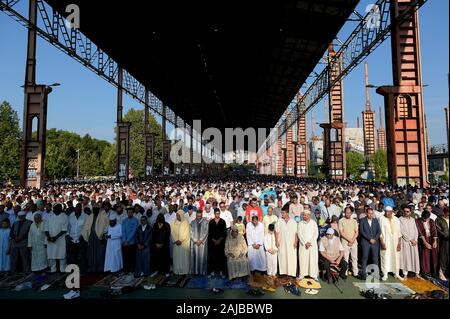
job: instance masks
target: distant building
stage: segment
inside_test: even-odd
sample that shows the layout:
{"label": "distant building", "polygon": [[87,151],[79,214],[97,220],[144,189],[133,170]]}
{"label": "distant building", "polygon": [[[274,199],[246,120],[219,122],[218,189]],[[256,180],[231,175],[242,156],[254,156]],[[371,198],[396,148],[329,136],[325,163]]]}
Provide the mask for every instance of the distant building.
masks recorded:
{"label": "distant building", "polygon": [[314,166],[318,166],[323,165],[323,140],[321,136],[316,136],[312,138],[308,144],[309,146],[309,159],[312,165]]}
{"label": "distant building", "polygon": [[345,128],[345,136],[346,152],[354,151],[359,153],[364,154],[364,133],[363,128]]}

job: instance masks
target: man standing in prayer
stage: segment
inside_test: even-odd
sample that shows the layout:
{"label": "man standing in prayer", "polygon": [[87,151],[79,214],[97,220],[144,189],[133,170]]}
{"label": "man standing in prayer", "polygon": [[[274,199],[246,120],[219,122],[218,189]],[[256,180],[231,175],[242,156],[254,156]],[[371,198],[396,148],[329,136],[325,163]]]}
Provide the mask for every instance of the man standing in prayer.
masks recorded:
{"label": "man standing in prayer", "polygon": [[208,229],[208,224],[206,220],[203,216],[202,210],[196,212],[196,219],[191,223],[190,228],[190,238],[191,242],[190,249],[190,255],[191,259],[190,266],[190,273],[194,275],[207,275],[207,251]]}
{"label": "man standing in prayer", "polygon": [[345,280],[347,278],[346,273],[348,267],[347,263],[344,259],[344,249],[340,240],[335,234],[334,230],[332,228],[328,228],[325,236],[321,238],[319,248],[319,250],[324,267],[327,274],[328,283],[330,284],[332,280],[331,275],[331,266],[335,267],[339,272],[340,277]]}
{"label": "man standing in prayer", "polygon": [[421,218],[416,221],[417,226],[419,235],[419,254],[421,265],[420,264],[421,273],[426,275],[430,275],[437,278],[438,272],[438,238],[436,225],[434,221],[430,218],[431,213],[427,210],[423,210],[421,214]]}
{"label": "man standing in prayer", "polygon": [[82,212],[82,207],[81,203],[77,203],[73,211],[68,218],[68,222],[67,259],[68,264],[77,264],[83,273],[86,269],[87,264],[86,257],[86,246],[82,240],[82,230],[87,219],[88,215]]}
{"label": "man standing in prayer", "polygon": [[268,231],[265,235],[264,240],[264,248],[266,252],[267,271],[267,275],[273,277],[275,277],[277,273],[278,257],[278,249],[276,244],[275,231],[275,225],[270,223],[268,227]]}
{"label": "man standing in prayer", "polygon": [[62,213],[62,204],[57,204],[53,207],[53,211],[48,216],[44,228],[47,239],[47,254],[48,262],[50,267],[50,271],[53,273],[57,272],[57,261],[59,261],[59,269],[61,273],[65,272],[66,264],[66,236],[68,228],[68,218],[66,214]]}
{"label": "man standing in prayer", "polygon": [[264,224],[258,221],[258,216],[253,216],[251,223],[248,223],[246,227],[246,232],[248,247],[248,261],[251,272],[257,271],[261,272],[265,272],[267,269],[266,258],[263,245],[264,245]]}
{"label": "man standing in prayer", "polygon": [[115,213],[111,213],[109,217],[109,225],[106,236],[107,241],[106,250],[105,260],[104,273],[109,271],[113,273],[117,272],[121,270],[123,266],[122,249],[122,225],[117,224],[117,217]]}
{"label": "man standing in prayer", "polygon": [[305,276],[309,276],[317,280],[319,271],[318,266],[318,247],[317,243],[318,237],[318,227],[316,222],[311,219],[311,213],[308,209],[303,212],[303,220],[298,223],[298,227],[299,249],[300,273],[299,279],[303,279]]}
{"label": "man standing in prayer", "polygon": [[126,272],[131,272],[135,270],[136,256],[136,233],[139,223],[138,219],[134,218],[134,210],[131,206],[127,208],[127,218],[123,220],[121,225],[122,229],[122,238],[123,266],[123,270]]}
{"label": "man standing in prayer", "polygon": [[446,281],[449,277],[449,270],[448,266],[449,262],[449,208],[444,206],[442,217],[438,217],[436,221],[436,225],[439,239],[439,278]]}
{"label": "man standing in prayer", "polygon": [[367,275],[367,266],[370,255],[372,263],[379,267],[380,238],[381,234],[381,230],[380,225],[378,219],[374,218],[374,213],[373,209],[369,208],[367,210],[367,216],[360,221],[359,227],[360,241],[362,250],[360,279],[365,280]]}
{"label": "man standing in prayer", "polygon": [[157,217],[154,225],[152,229],[152,247],[151,254],[152,268],[155,272],[151,275],[154,276],[158,273],[164,273],[166,277],[170,277],[170,242],[171,232],[170,225],[165,222],[164,216],[161,212]]}
{"label": "man standing in prayer", "polygon": [[[241,277],[247,276],[249,273],[249,266],[247,256],[247,246],[244,239],[242,235],[240,235],[236,227],[233,226],[227,236],[225,247],[225,254],[227,258],[228,276],[230,280]],[[260,251],[263,251],[262,247]],[[257,219],[257,216],[254,217]]]}
{"label": "man standing in prayer", "polygon": [[294,220],[289,218],[289,208],[285,206],[282,211],[281,219],[277,222],[275,227],[276,233],[276,240],[278,249],[279,271],[280,275],[287,275],[292,277],[296,277],[297,265],[297,247],[298,243],[297,230],[297,224]]}
{"label": "man standing in prayer", "polygon": [[172,222],[171,227],[171,234],[173,249],[173,273],[177,275],[185,275],[189,273],[190,251],[190,226],[189,222],[185,217],[183,210],[179,210],[176,214],[176,219]]}
{"label": "man standing in prayer", "polygon": [[344,248],[344,258],[348,265],[350,257],[351,257],[352,271],[354,278],[359,274],[358,269],[358,245],[357,241],[358,233],[358,224],[356,220],[352,218],[352,211],[351,207],[346,207],[344,211],[344,218],[339,219],[338,226],[342,244]]}
{"label": "man standing in prayer", "polygon": [[411,207],[407,206],[403,208],[403,216],[399,218],[400,225],[401,231],[401,257],[400,268],[403,274],[403,278],[407,278],[408,272],[412,272],[416,274],[416,277],[421,278],[420,273],[420,263],[418,247],[418,235],[419,237],[416,221],[412,216]]}
{"label": "man standing in prayer", "polygon": [[301,219],[301,216],[304,210],[304,209],[302,204],[298,203],[298,199],[297,195],[294,195],[290,197],[289,213],[290,217],[290,218],[295,220],[297,216],[297,219]]}
{"label": "man standing in prayer", "polygon": [[401,259],[401,237],[402,237],[399,219],[395,216],[394,216],[392,207],[388,206],[385,209],[385,215],[380,218],[381,236],[380,235],[381,247],[381,270],[383,274],[382,281],[387,280],[389,272],[392,272],[397,279],[402,280],[404,279],[399,275]]}
{"label": "man standing in prayer", "polygon": [[31,272],[40,272],[44,270],[48,267],[48,262],[46,244],[46,237],[44,227],[44,221],[43,221],[40,213],[34,214],[34,223],[30,226],[30,230],[28,234],[28,246],[31,251]]}
{"label": "man standing in prayer", "polygon": [[214,211],[214,219],[209,222],[208,237],[208,255],[209,267],[211,272],[211,276],[215,276],[215,272],[219,272],[222,277],[225,270],[226,263],[224,251],[227,232],[226,228],[226,224],[224,220],[220,216],[220,209],[216,208]]}
{"label": "man standing in prayer", "polygon": [[95,273],[100,273],[104,271],[104,265],[106,245],[105,235],[108,229],[109,221],[105,211],[103,210],[100,211],[99,206],[95,205],[92,209],[92,213],[88,217],[83,228],[83,232],[82,235],[85,242],[87,242],[88,248],[88,253],[87,257],[88,263],[88,272]]}
{"label": "man standing in prayer", "polygon": [[[28,248],[28,235],[30,227],[32,222],[26,219],[26,214],[23,210],[17,213],[17,221],[15,221],[11,229],[10,237],[11,239],[11,272],[16,273],[20,272],[29,273],[30,271],[30,258]],[[22,264],[22,269],[19,269],[19,264]]]}
{"label": "man standing in prayer", "polygon": [[137,229],[136,234],[136,242],[137,246],[136,259],[136,266],[135,275],[136,277],[149,276],[151,272],[150,271],[150,261],[151,255],[150,255],[152,231],[151,227],[148,223],[147,216],[141,216],[140,223]]}
{"label": "man standing in prayer", "polygon": [[10,222],[8,217],[7,217],[0,221],[0,273],[10,271],[11,264],[10,257],[10,231],[11,233],[10,226]]}

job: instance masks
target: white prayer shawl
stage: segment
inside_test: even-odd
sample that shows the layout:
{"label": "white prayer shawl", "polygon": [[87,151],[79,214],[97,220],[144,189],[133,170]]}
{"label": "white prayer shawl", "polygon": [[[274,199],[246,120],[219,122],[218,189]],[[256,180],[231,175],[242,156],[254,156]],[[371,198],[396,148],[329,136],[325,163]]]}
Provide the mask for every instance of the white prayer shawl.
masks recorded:
{"label": "white prayer shawl", "polygon": [[[318,247],[317,243],[318,235],[318,227],[316,222],[311,219],[308,223],[303,220],[298,223],[299,250],[300,272],[300,277],[309,276],[313,278],[317,278],[319,270],[318,267]],[[307,249],[305,245],[309,242],[312,245]]]}
{"label": "white prayer shawl", "polygon": [[393,233],[391,233],[391,227],[390,222],[388,218],[383,215],[380,219],[381,234],[380,238],[384,240],[386,246],[386,250],[381,250],[380,257],[381,255],[381,270],[385,276],[389,271],[399,275],[401,253],[397,251],[397,246],[399,242],[401,236],[401,231],[399,219],[395,216],[392,216]]}
{"label": "white prayer shawl", "polygon": [[297,264],[297,250],[294,246],[297,233],[297,223],[293,219],[289,219],[287,222],[283,219],[280,219],[276,224],[276,231],[279,237],[279,243],[280,245],[278,253],[279,267],[279,274],[282,275],[296,276]]}
{"label": "white prayer shawl", "polygon": [[104,271],[117,272],[123,268],[122,247],[121,243],[122,233],[122,227],[120,224],[116,224],[114,227],[109,226],[107,231],[107,235],[111,237],[107,241],[105,261]]}
{"label": "white prayer shawl", "polygon": [[[269,232],[265,234],[264,239],[264,247],[266,251],[267,271],[267,275],[271,276],[275,276],[277,273],[278,252],[278,248],[276,246],[276,242],[275,233],[273,232],[271,233]],[[270,254],[269,250],[274,250],[275,252],[274,254]]]}
{"label": "white prayer shawl", "polygon": [[[266,258],[264,250],[264,227],[263,223],[258,222],[256,228],[252,223],[248,223],[246,227],[246,232],[248,248],[248,255],[249,265],[250,271],[258,270],[259,271],[266,271],[267,267],[266,262]],[[259,249],[252,248],[254,244],[260,245]]]}
{"label": "white prayer shawl", "polygon": [[[68,231],[68,216],[64,213],[60,213],[59,215],[55,215],[53,212],[48,215],[44,225],[44,230],[49,232],[50,237],[55,237],[62,231]],[[66,235],[62,235],[54,242],[50,242],[46,241],[47,247],[47,259],[65,259],[66,255]]]}

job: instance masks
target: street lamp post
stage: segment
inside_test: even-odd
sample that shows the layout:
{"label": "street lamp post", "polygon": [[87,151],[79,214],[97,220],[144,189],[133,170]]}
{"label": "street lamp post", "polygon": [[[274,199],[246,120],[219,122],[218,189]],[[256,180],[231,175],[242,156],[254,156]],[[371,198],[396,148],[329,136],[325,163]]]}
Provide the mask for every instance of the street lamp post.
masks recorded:
{"label": "street lamp post", "polygon": [[77,181],[79,179],[79,175],[80,165],[79,166],[80,158],[80,149],[78,149],[76,150],[77,154],[77,173],[76,177]]}

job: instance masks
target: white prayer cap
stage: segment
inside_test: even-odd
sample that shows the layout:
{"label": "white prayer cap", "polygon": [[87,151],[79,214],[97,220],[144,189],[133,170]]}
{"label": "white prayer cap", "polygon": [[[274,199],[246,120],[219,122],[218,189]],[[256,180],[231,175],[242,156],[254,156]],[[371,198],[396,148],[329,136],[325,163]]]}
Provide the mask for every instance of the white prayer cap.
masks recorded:
{"label": "white prayer cap", "polygon": [[335,233],[334,229],[330,227],[330,228],[327,229],[326,234],[329,235],[334,235]]}
{"label": "white prayer cap", "polygon": [[385,211],[393,211],[393,208],[390,206],[386,206],[385,209]]}
{"label": "white prayer cap", "polygon": [[117,214],[115,213],[111,213],[109,217],[109,220],[117,220]]}

